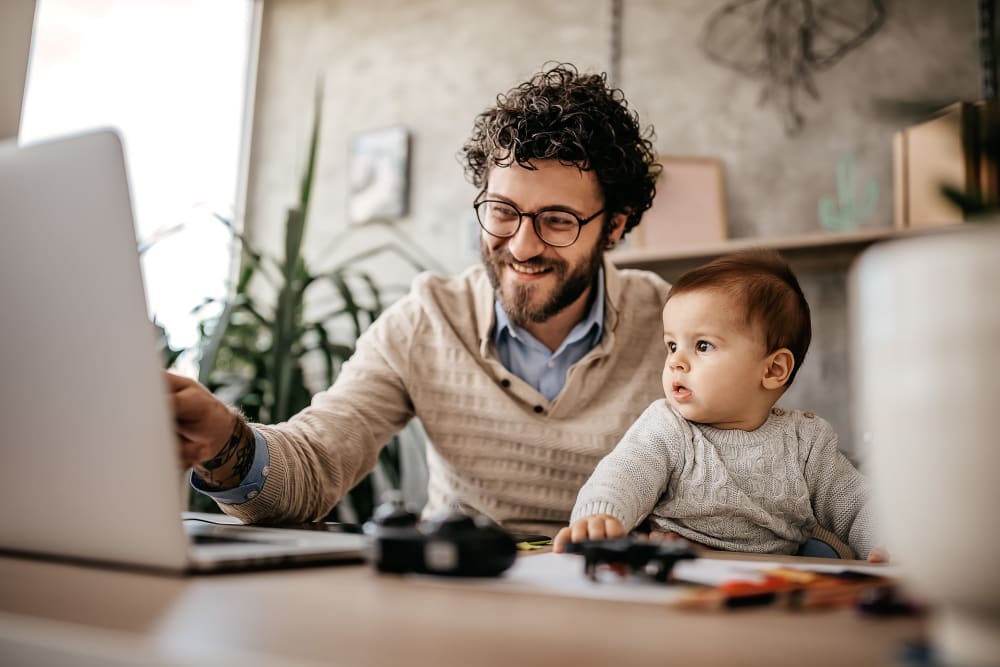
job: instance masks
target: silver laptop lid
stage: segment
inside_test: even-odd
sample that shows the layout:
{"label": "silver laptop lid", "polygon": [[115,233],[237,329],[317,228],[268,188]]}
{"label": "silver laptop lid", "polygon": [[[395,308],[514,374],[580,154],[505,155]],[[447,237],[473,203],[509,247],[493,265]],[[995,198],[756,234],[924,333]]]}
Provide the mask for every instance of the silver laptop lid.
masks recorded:
{"label": "silver laptop lid", "polygon": [[100,131],[20,148],[9,142],[0,145],[0,425],[0,549],[14,550],[182,570],[188,545],[177,516],[183,505],[173,434],[153,326],[148,322],[137,252],[130,196],[121,142],[113,131]]}

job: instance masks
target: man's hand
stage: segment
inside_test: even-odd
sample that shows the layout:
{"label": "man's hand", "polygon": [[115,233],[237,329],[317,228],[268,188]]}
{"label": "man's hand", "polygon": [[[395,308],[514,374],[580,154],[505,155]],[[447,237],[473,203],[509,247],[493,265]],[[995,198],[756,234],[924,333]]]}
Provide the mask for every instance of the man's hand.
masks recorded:
{"label": "man's hand", "polygon": [[613,539],[625,536],[626,532],[624,526],[616,517],[606,514],[597,514],[579,519],[568,526],[563,528],[558,532],[553,541],[553,551],[557,553],[563,552],[567,543],[588,540]]}
{"label": "man's hand", "polygon": [[175,422],[181,468],[192,467],[207,487],[217,490],[229,489],[238,485],[251,467],[254,453],[254,440],[252,432],[241,417],[216,398],[204,386],[193,380],[166,372]]}

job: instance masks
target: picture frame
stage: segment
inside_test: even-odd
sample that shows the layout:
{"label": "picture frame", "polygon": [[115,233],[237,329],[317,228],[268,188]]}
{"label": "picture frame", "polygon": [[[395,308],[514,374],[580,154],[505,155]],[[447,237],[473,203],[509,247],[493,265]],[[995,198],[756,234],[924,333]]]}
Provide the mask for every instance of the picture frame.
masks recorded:
{"label": "picture frame", "polygon": [[410,141],[409,131],[400,125],[358,133],[351,139],[348,165],[349,190],[347,199],[349,224],[361,224],[375,219],[388,220],[400,218],[408,214]]}
{"label": "picture frame", "polygon": [[658,156],[657,160],[663,167],[652,207],[643,214],[642,222],[630,235],[635,237],[630,245],[630,249],[663,250],[716,243],[728,239],[728,227],[724,180],[724,165],[720,159],[707,156],[667,156]]}

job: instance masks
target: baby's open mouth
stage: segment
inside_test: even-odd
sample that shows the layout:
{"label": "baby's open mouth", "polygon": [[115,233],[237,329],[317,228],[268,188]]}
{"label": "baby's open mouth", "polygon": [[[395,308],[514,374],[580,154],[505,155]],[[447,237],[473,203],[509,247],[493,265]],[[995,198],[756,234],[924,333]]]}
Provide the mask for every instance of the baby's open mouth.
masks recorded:
{"label": "baby's open mouth", "polygon": [[671,395],[676,399],[683,400],[691,397],[692,393],[686,386],[675,381],[671,386]]}

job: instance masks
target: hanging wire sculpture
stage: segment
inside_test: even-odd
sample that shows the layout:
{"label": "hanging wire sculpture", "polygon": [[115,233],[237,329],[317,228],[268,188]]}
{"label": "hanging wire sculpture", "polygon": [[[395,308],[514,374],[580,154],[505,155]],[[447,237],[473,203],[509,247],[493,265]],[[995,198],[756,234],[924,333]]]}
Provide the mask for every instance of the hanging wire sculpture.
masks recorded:
{"label": "hanging wire sculpture", "polygon": [[978,4],[980,62],[981,66],[981,89],[983,99],[993,101],[997,100],[997,46],[995,16],[996,0],[980,0]]}
{"label": "hanging wire sculpture", "polygon": [[734,0],[724,4],[710,16],[701,40],[701,48],[710,60],[750,77],[764,80],[759,103],[775,105],[780,113],[787,137],[800,133],[805,121],[799,107],[802,90],[817,101],[820,97],[813,73],[831,67],[850,51],[869,39],[885,23],[886,11],[883,0]]}
{"label": "hanging wire sculpture", "polygon": [[622,34],[623,0],[611,0],[611,18],[609,70],[609,83],[617,87],[621,87],[621,65],[622,43]]}

